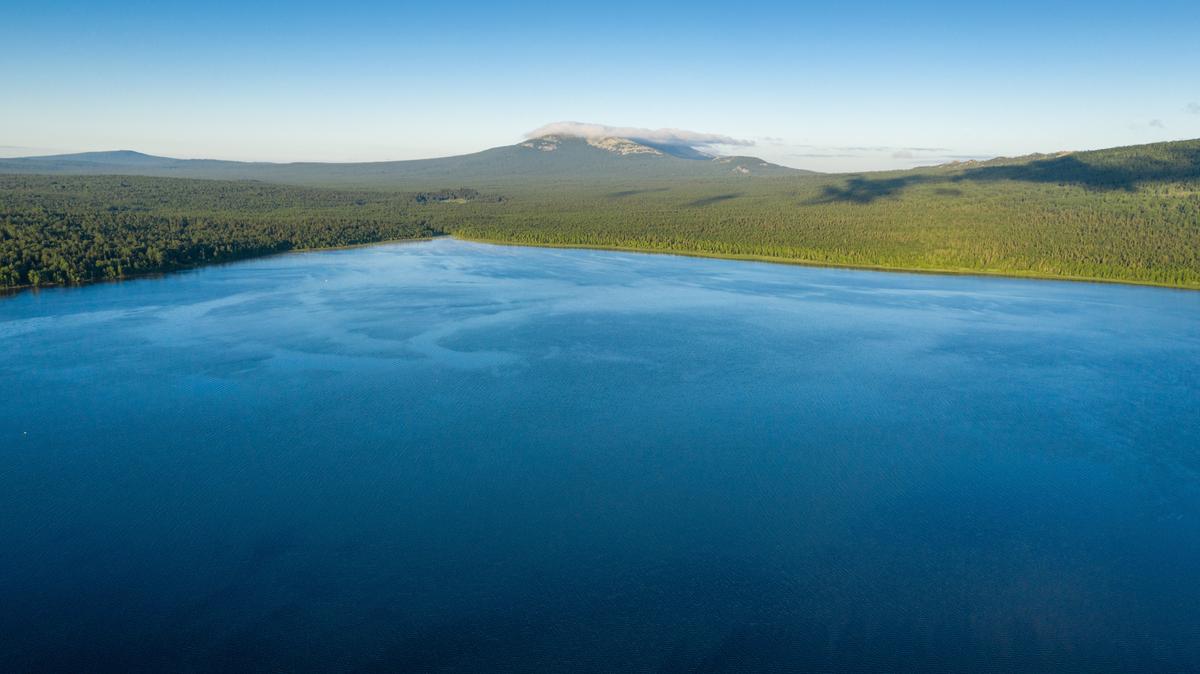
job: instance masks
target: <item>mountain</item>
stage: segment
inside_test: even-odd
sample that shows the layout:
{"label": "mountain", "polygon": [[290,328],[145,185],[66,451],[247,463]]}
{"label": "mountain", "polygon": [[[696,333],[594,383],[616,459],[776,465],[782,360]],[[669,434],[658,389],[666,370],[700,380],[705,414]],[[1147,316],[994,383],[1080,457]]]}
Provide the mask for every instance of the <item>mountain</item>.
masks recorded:
{"label": "mountain", "polygon": [[126,150],[5,159],[0,159],[0,173],[95,175],[101,174],[262,181],[282,184],[378,187],[438,187],[454,184],[484,188],[534,180],[552,182],[609,181],[805,175],[811,172],[783,167],[751,156],[712,157],[687,146],[650,144],[626,138],[590,138],[550,135],[466,155],[420,160],[350,163],[269,163],[159,157]]}
{"label": "mountain", "polygon": [[72,164],[92,164],[130,166],[147,166],[161,164],[167,159],[130,150],[115,151],[95,152],[18,158],[17,161],[33,162],[40,163],[60,162]]}

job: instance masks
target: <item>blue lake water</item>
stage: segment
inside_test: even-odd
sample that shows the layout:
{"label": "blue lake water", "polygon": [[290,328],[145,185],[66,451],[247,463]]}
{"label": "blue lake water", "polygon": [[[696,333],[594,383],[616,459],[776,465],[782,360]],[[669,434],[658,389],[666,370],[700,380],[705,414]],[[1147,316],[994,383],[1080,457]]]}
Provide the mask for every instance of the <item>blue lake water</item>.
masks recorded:
{"label": "blue lake water", "polygon": [[440,241],[283,256],[118,284],[20,293],[0,303],[0,670],[687,671],[1057,669],[1185,671],[1200,668],[1200,293],[1108,285],[865,272],[593,251],[535,249]]}

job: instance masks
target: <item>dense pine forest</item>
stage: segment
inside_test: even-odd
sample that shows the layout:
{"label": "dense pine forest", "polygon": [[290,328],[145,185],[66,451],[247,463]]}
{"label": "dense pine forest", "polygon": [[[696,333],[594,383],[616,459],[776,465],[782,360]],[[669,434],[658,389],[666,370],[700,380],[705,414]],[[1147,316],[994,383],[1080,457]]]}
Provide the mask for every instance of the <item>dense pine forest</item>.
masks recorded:
{"label": "dense pine forest", "polygon": [[448,234],[474,240],[540,245],[601,247],[863,267],[1119,281],[1200,288],[1200,140],[1106,150],[948,165],[929,169],[855,175],[793,174],[652,179],[642,175],[572,176],[568,171],[553,180],[509,180],[454,189],[325,189],[254,182],[124,176],[0,175],[0,286],[76,283],[123,277],[269,253]]}
{"label": "dense pine forest", "polygon": [[962,168],[870,176],[680,185],[647,183],[602,193],[584,189],[517,195],[501,208],[476,211],[471,218],[443,225],[458,236],[480,240],[542,245],[587,246],[879,268],[1124,281],[1200,288],[1200,180],[1173,180],[1114,187],[1003,178],[976,181]]}
{"label": "dense pine forest", "polygon": [[426,237],[438,233],[412,209],[423,202],[462,198],[458,193],[405,195],[313,189],[245,182],[102,176],[78,177],[0,176],[0,287],[70,284],[114,279],[298,249],[326,248],[390,240]]}

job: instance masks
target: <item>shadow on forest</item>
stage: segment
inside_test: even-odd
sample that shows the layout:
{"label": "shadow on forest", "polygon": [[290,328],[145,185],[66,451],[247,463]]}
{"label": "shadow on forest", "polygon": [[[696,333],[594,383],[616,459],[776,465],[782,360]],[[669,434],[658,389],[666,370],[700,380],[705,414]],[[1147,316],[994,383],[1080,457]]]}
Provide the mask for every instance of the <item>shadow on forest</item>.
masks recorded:
{"label": "shadow on forest", "polygon": [[[843,185],[827,185],[820,196],[810,200],[810,204],[844,202],[864,204],[895,195],[911,185],[946,183],[1012,181],[1079,185],[1092,190],[1116,190],[1133,191],[1140,183],[1154,181],[1200,179],[1200,145],[1170,150],[1164,159],[1133,155],[1120,158],[1120,163],[1111,165],[1090,164],[1073,155],[1067,155],[1014,164],[972,167],[950,175],[923,173],[882,178],[857,176],[846,179]],[[958,196],[962,192],[954,188],[938,188],[937,193],[944,196]]]}
{"label": "shadow on forest", "polygon": [[628,190],[609,193],[605,197],[616,199],[643,194],[669,191],[669,188],[663,187],[661,188],[652,188]]}
{"label": "shadow on forest", "polygon": [[716,195],[695,200],[687,203],[686,207],[702,207],[741,197],[743,193],[730,193],[726,194]]}

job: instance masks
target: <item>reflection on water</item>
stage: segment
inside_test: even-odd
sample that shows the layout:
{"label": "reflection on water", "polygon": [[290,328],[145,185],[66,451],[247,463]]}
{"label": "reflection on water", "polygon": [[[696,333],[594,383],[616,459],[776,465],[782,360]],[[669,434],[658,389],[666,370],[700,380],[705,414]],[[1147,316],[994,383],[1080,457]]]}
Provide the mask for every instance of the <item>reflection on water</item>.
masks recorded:
{"label": "reflection on water", "polygon": [[0,300],[0,635],[0,662],[25,669],[543,670],[756,671],[774,669],[1194,669],[1200,654],[1200,293],[1102,285],[877,273],[587,251],[528,249],[441,241],[283,256],[135,282],[21,294]]}

